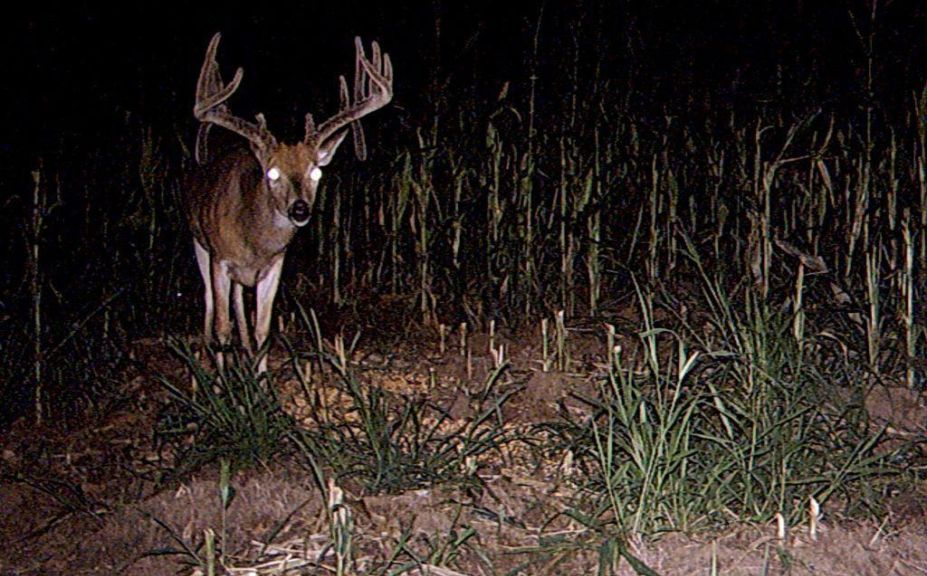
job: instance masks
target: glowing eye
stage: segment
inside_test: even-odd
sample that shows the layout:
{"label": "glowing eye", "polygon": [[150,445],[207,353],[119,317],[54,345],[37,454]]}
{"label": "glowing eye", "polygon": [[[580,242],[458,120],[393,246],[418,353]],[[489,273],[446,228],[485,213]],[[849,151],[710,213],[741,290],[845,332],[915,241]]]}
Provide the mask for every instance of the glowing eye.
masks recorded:
{"label": "glowing eye", "polygon": [[275,167],[274,167],[267,171],[267,176],[271,181],[275,181],[279,179],[280,177],[280,171]]}
{"label": "glowing eye", "polygon": [[318,181],[320,180],[322,176],[322,172],[320,168],[316,167],[315,167],[310,171],[309,176],[313,181]]}

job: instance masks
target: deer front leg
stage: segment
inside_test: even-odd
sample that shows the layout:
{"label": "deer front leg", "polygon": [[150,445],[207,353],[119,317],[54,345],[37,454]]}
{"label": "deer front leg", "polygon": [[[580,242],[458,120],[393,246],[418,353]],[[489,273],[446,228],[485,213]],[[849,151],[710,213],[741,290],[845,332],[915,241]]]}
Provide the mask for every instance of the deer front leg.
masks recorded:
{"label": "deer front leg", "polygon": [[223,352],[228,346],[231,339],[231,325],[229,305],[231,282],[227,264],[216,259],[212,259],[210,268],[211,272],[212,287],[215,309],[215,333],[218,346],[217,355],[217,364],[220,369],[224,366]]}
{"label": "deer front leg", "polygon": [[194,240],[194,245],[197,264],[203,281],[204,287],[205,314],[204,323],[204,344],[210,344],[213,332],[214,304],[211,274],[210,255],[208,251],[196,240]]}
{"label": "deer front leg", "polygon": [[256,349],[260,355],[259,368],[259,373],[266,372],[269,352],[263,348],[270,331],[273,304],[278,287],[284,259],[281,253],[272,263],[267,274],[258,282],[257,287],[256,307],[257,315],[255,326]]}
{"label": "deer front leg", "polygon": [[233,281],[233,302],[235,310],[238,331],[242,344],[249,356],[253,355],[253,350],[249,333],[247,318],[245,312],[243,292],[243,286],[239,283]]}

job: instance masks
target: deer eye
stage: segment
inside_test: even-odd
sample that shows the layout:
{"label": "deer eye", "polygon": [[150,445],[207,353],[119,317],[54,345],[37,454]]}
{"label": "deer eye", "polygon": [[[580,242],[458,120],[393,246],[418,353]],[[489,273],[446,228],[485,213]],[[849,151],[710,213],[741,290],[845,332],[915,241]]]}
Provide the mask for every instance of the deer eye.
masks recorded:
{"label": "deer eye", "polygon": [[317,181],[316,182],[320,180],[322,176],[322,171],[319,167],[315,167],[309,172],[309,176],[313,181]]}
{"label": "deer eye", "polygon": [[275,167],[273,167],[267,171],[267,177],[272,181],[276,181],[281,177],[280,171]]}

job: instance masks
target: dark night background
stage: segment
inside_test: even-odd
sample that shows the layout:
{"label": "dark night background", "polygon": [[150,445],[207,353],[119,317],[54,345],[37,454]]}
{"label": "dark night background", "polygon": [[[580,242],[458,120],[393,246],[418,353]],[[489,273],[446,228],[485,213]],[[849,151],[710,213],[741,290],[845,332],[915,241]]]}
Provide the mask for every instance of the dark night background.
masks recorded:
{"label": "dark night background", "polygon": [[[734,115],[749,126],[754,115],[767,114],[787,122],[817,110],[858,123],[869,106],[882,127],[904,121],[911,113],[912,95],[923,88],[927,72],[927,3],[911,0],[878,3],[878,18],[870,20],[871,3],[854,0],[651,2],[588,0],[536,3],[458,1],[269,3],[238,9],[225,5],[122,4],[117,10],[79,1],[58,8],[29,3],[21,15],[6,15],[0,41],[3,59],[0,195],[3,269],[0,290],[4,354],[8,384],[27,379],[30,354],[28,255],[33,170],[40,167],[47,193],[60,201],[48,213],[42,241],[46,347],[80,360],[94,375],[76,369],[74,380],[101,378],[102,365],[123,357],[118,345],[99,353],[83,331],[134,337],[193,332],[199,325],[199,288],[189,238],[175,207],[180,175],[188,165],[196,127],[192,114],[193,90],[206,45],[215,30],[224,33],[218,59],[226,80],[238,65],[245,69],[243,84],[230,105],[241,117],[264,111],[274,132],[285,139],[299,139],[305,111],[320,117],[335,112],[337,74],[352,70],[353,36],[379,41],[395,62],[396,82],[394,104],[365,121],[374,158],[362,168],[344,151],[331,168],[339,174],[357,169],[360,180],[386,182],[397,167],[389,162],[396,150],[418,149],[416,130],[447,129],[444,142],[459,140],[465,158],[472,142],[479,142],[502,89],[509,82],[508,103],[524,112],[534,65],[537,82],[537,130],[542,139],[562,133],[570,99],[578,96],[584,104],[584,139],[602,116],[595,107],[604,101],[657,130],[668,116],[698,127]],[[874,53],[867,56],[866,38],[875,37]],[[867,82],[868,56],[873,62],[872,84]],[[160,189],[157,199],[140,190]],[[146,188],[145,177],[161,183]],[[145,165],[155,172],[139,175]]]}
{"label": "dark night background", "polygon": [[[24,14],[8,17],[2,39],[6,65],[3,152],[27,163],[67,139],[78,139],[92,146],[106,147],[106,133],[134,114],[150,124],[192,132],[191,95],[206,42],[215,30],[225,33],[220,62],[227,76],[240,64],[247,77],[235,100],[241,114],[263,109],[275,126],[290,127],[293,114],[308,108],[330,110],[335,100],[335,75],[350,69],[353,35],[380,40],[400,71],[396,100],[408,122],[420,123],[427,119],[430,90],[442,90],[454,96],[491,98],[506,80],[523,89],[539,10],[543,6],[538,55],[543,98],[555,98],[578,44],[582,66],[600,65],[614,87],[638,106],[704,107],[715,101],[748,109],[768,102],[797,101],[809,106],[860,104],[866,57],[854,26],[868,32],[868,3],[851,1],[711,2],[555,2],[522,4],[491,2],[325,2],[270,6],[263,10],[170,5],[127,6],[111,11],[93,3],[72,3],[63,8],[27,9]],[[927,7],[916,1],[898,0],[880,5],[876,76],[880,99],[906,97],[925,75]]]}

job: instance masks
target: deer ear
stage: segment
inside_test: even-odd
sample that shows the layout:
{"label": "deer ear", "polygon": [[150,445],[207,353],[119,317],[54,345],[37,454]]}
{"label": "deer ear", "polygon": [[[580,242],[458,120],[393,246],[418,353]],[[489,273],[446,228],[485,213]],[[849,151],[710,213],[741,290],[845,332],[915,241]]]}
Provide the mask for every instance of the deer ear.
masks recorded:
{"label": "deer ear", "polygon": [[317,151],[316,164],[319,166],[325,166],[330,163],[338,147],[346,137],[347,133],[347,129],[342,129],[322,143],[320,145]]}

